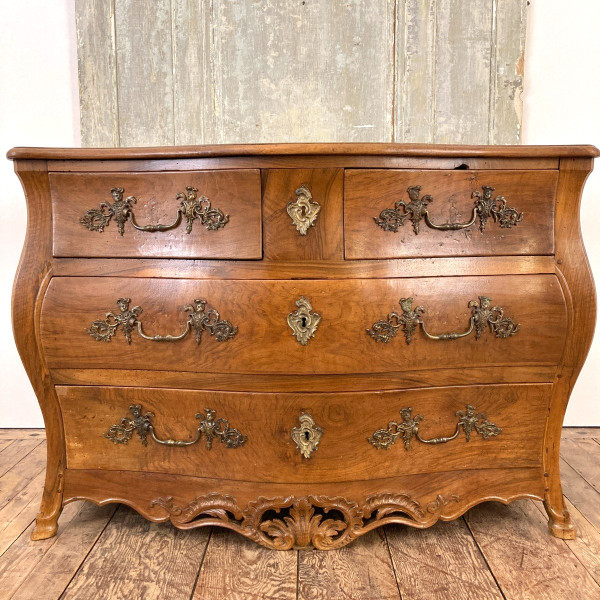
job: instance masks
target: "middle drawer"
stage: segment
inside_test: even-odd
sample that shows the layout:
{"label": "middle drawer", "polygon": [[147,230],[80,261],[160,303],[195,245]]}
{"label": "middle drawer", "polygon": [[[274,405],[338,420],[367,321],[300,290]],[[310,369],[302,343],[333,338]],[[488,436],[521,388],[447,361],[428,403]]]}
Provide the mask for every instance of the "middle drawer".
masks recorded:
{"label": "middle drawer", "polygon": [[58,277],[51,280],[41,310],[41,338],[49,368],[105,368],[230,373],[326,374],[395,372],[437,368],[504,367],[511,365],[554,365],[560,360],[567,328],[566,308],[562,291],[555,275],[524,275],[389,279],[265,281]]}

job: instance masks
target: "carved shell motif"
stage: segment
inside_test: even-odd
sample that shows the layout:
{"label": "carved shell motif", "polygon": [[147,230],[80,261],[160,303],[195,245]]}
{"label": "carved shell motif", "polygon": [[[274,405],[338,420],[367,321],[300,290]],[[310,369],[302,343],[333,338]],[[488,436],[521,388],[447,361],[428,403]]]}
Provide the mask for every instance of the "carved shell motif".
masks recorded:
{"label": "carved shell motif", "polygon": [[213,494],[198,497],[183,507],[176,505],[171,497],[155,499],[150,506],[163,508],[174,526],[184,529],[214,525],[226,527],[268,548],[282,550],[312,546],[320,550],[328,550],[343,547],[361,535],[377,527],[390,523],[398,523],[420,527],[430,526],[438,520],[448,504],[460,502],[459,496],[446,497],[439,495],[424,507],[408,494],[383,493],[368,497],[362,504],[339,497],[332,498],[325,496],[259,498],[242,509],[232,496]]}

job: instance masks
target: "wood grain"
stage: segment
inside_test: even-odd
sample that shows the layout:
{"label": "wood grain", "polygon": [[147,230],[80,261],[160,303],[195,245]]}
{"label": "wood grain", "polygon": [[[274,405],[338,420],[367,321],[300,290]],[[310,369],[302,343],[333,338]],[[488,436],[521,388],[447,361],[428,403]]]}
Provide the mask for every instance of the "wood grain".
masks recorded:
{"label": "wood grain", "polygon": [[171,145],[154,147],[104,148],[58,148],[16,147],[8,151],[7,158],[14,160],[18,159],[67,160],[93,160],[182,159],[203,157],[260,156],[283,156],[288,157],[314,155],[320,156],[329,155],[338,156],[340,160],[347,160],[347,156],[375,156],[412,158],[416,157],[461,159],[466,158],[516,158],[523,159],[557,157],[570,158],[582,157],[593,158],[600,155],[600,151],[594,145],[498,145],[416,144],[380,143],[288,143],[192,145],[175,147]]}
{"label": "wood grain", "polygon": [[455,0],[437,0],[435,11],[435,65],[433,75],[435,90],[433,101],[435,108],[433,119],[434,135],[432,141],[436,143],[450,143],[456,140],[458,136],[463,140],[473,143],[489,143],[489,96],[492,43],[491,36],[493,4],[485,0],[472,0],[469,4],[469,10],[458,10]]}
{"label": "wood grain", "polygon": [[[397,369],[400,363],[405,370],[481,366],[490,366],[490,381],[494,380],[494,367],[509,365],[556,364],[560,359],[565,338],[566,318],[564,300],[556,278],[550,275],[524,276],[368,280],[308,281],[235,281],[60,277],[52,279],[43,305],[41,331],[46,359],[51,368],[154,368],[183,371],[206,371],[220,373],[285,373],[290,374],[379,373]],[[416,306],[426,306],[426,321],[430,332],[466,331],[471,313],[467,303],[480,295],[487,295],[522,327],[516,335],[505,339],[497,339],[489,332],[477,341],[473,335],[458,340],[435,341],[418,332],[409,347],[400,332],[389,344],[375,342],[365,331],[398,307],[399,298],[414,297]],[[205,333],[199,348],[191,337],[175,343],[158,343],[141,339],[137,333],[131,344],[127,344],[121,332],[109,343],[100,342],[87,335],[84,329],[111,310],[117,310],[116,300],[122,297],[132,298],[132,305],[142,306],[145,333],[178,334],[184,330],[188,316],[181,309],[196,298],[203,298],[227,320],[240,328],[235,338],[220,343]],[[296,310],[295,301],[302,296],[307,297],[322,319],[313,339],[304,347],[293,337],[286,316]]]}
{"label": "wood grain", "polygon": [[[320,169],[316,170],[282,169],[263,171],[263,191],[264,255],[265,260],[279,261],[283,260],[304,262],[309,261],[343,260],[343,214],[343,171],[339,169],[332,170]],[[312,196],[312,202],[319,203],[320,209],[314,225],[310,227],[305,236],[299,233],[287,211],[287,203],[297,201],[296,189],[306,184]]]}
{"label": "wood grain", "polygon": [[394,3],[383,0],[360,2],[251,3],[233,4],[227,1],[214,0],[212,21],[214,39],[212,53],[215,75],[214,96],[218,107],[215,142],[271,142],[285,140],[308,142],[392,140],[392,136],[393,54],[393,25]]}
{"label": "wood grain", "polygon": [[220,597],[235,600],[254,600],[260,598],[267,598],[274,600],[296,600],[298,559],[297,552],[279,552],[265,549],[230,531],[215,528],[211,534],[191,600],[213,600]]}
{"label": "wood grain", "polygon": [[[261,233],[260,178],[258,169],[233,171],[147,174],[123,173],[118,175],[54,174],[50,175],[53,213],[53,252],[55,256],[94,257],[167,257],[257,259],[262,257]],[[205,195],[210,201],[211,207],[219,209],[229,217],[229,221],[222,229],[209,231],[197,219],[190,234],[186,233],[186,219],[175,229],[164,232],[145,232],[136,230],[130,222],[126,222],[124,235],[120,235],[114,217],[103,232],[90,231],[79,221],[89,209],[97,209],[101,202],[112,202],[111,189],[115,187],[124,187],[124,197],[133,196],[138,200],[132,207],[137,223],[141,225],[161,223],[170,224],[175,221],[181,201],[176,198],[178,193],[186,193],[186,186],[198,189],[198,198]]]}
{"label": "wood grain", "polygon": [[41,444],[44,440],[39,438],[28,438],[15,440],[0,452],[0,477],[25,457],[37,446]]}
{"label": "wood grain", "polygon": [[183,532],[169,527],[149,523],[126,507],[122,507],[116,513],[91,551],[84,564],[69,584],[61,598],[74,600],[97,599],[99,590],[103,596],[117,598],[140,597],[151,599],[164,598],[162,590],[169,589],[169,597],[178,600],[188,598],[199,568],[198,559],[204,552],[208,539],[208,531],[194,532]]}
{"label": "wood grain", "polygon": [[399,260],[315,261],[272,261],[267,260],[243,262],[219,260],[137,259],[113,259],[109,261],[90,258],[85,260],[61,258],[55,260],[54,273],[58,276],[87,276],[102,277],[111,276],[169,278],[234,279],[337,279],[341,277],[349,279],[364,278],[458,276],[485,275],[538,274],[555,272],[554,258],[550,256],[519,256],[507,257],[495,256],[491,257],[462,257],[416,258]]}
{"label": "wood grain", "polygon": [[493,8],[490,95],[489,144],[518,144],[521,138],[522,114],[522,103],[525,39],[527,12],[527,2],[502,2],[494,2]]}
{"label": "wood grain", "polygon": [[327,600],[333,598],[341,600],[396,600],[399,596],[398,590],[384,534],[380,529],[366,535],[359,546],[344,548],[325,553],[314,550],[304,550],[299,553],[298,572],[298,600]]}
{"label": "wood grain", "polygon": [[[254,394],[125,388],[57,387],[67,438],[67,464],[69,469],[115,469],[163,472],[237,480],[306,483],[351,481],[462,469],[477,469],[480,458],[488,468],[518,468],[539,466],[542,462],[536,451],[542,440],[545,423],[537,416],[547,410],[551,385],[473,386],[378,393],[296,394]],[[112,443],[102,436],[113,425],[128,417],[130,404],[138,404],[155,415],[153,420],[158,438],[189,440],[194,437],[199,422],[193,417],[207,406],[247,436],[248,440],[241,448],[228,448],[216,439],[210,452],[202,438],[196,445],[183,448],[164,447],[150,440],[148,446],[143,446],[135,433],[127,445]],[[366,441],[375,431],[400,418],[400,408],[413,407],[413,415],[424,415],[419,431],[424,438],[454,434],[458,411],[464,410],[468,403],[503,429],[499,436],[486,441],[474,432],[468,444],[463,435],[449,443],[432,446],[413,440],[408,452],[400,440],[388,450],[378,450]],[[298,426],[299,415],[309,413],[324,433],[318,448],[308,460],[302,457],[291,438],[291,428]]]}
{"label": "wood grain", "polygon": [[173,65],[173,100],[174,144],[209,143],[216,140],[215,120],[218,109],[214,102],[214,61],[211,53],[212,39],[212,4],[208,2],[198,2],[194,0],[172,0],[171,5],[171,18]]}
{"label": "wood grain", "polygon": [[5,600],[12,599],[29,600],[34,597],[58,598],[77,570],[114,512],[114,507],[99,508],[94,506],[80,504],[66,507],[62,515],[62,527],[60,535],[39,541],[33,541],[29,538],[33,532],[34,526],[27,528],[0,558],[0,599]]}
{"label": "wood grain", "polygon": [[173,79],[173,63],[170,0],[119,0],[115,6],[115,36],[119,129],[119,144],[123,146],[174,144]]}
{"label": "wood grain", "polygon": [[[347,259],[369,259],[440,256],[533,255],[553,254],[554,248],[553,237],[554,215],[553,206],[558,172],[544,171],[500,172],[478,171],[443,171],[428,173],[417,171],[371,170],[346,170],[344,188],[345,255]],[[482,192],[482,186],[493,186],[495,195],[505,196],[508,205],[523,213],[523,220],[512,228],[503,228],[490,217],[483,233],[479,229],[479,220],[467,229],[456,231],[439,231],[428,227],[423,220],[420,225],[419,234],[415,234],[409,221],[396,232],[383,230],[374,220],[383,210],[392,208],[400,200],[409,202],[407,187],[421,185],[421,196],[432,195],[434,199],[427,209],[434,224],[453,223],[467,223],[471,220],[474,204],[472,193],[476,191]]]}
{"label": "wood grain", "polygon": [[86,146],[119,146],[119,127],[115,27],[115,0],[75,0],[75,7],[81,128],[81,145]]}
{"label": "wood grain", "polygon": [[563,540],[548,538],[544,516],[528,500],[506,507],[482,505],[468,512],[466,519],[471,531],[507,600],[554,600],[561,599],[588,600],[598,594],[598,586],[589,573],[584,569]]}
{"label": "wood grain", "polygon": [[560,464],[561,476],[564,486],[564,491],[565,497],[578,506],[578,509],[585,517],[589,521],[600,530],[600,494],[574,469],[561,457]]}
{"label": "wood grain", "polygon": [[419,600],[423,598],[434,600],[445,600],[450,597],[457,600],[471,600],[475,597],[479,600],[499,600],[503,597],[463,519],[448,523],[440,523],[425,531],[414,529],[406,530],[397,525],[384,528],[394,566],[399,589],[403,600]]}
{"label": "wood grain", "polygon": [[568,400],[591,345],[596,318],[596,293],[591,271],[583,243],[579,218],[573,218],[579,211],[583,186],[592,168],[592,159],[561,159],[556,201],[555,226],[556,271],[565,295],[569,316],[569,330],[560,367],[557,373],[547,426],[544,454],[548,485],[545,500],[545,507],[549,515],[549,526],[552,534],[570,540],[575,534],[563,502],[560,478],[559,457],[560,433]]}

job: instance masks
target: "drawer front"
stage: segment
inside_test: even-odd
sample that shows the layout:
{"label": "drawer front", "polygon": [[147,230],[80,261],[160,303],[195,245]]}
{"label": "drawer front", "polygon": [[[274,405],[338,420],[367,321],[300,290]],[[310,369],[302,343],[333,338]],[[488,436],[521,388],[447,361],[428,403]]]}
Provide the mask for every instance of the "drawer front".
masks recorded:
{"label": "drawer front", "polygon": [[149,471],[245,481],[294,482],[323,482],[348,481],[457,470],[532,467],[541,467],[541,451],[551,384],[524,384],[514,385],[454,387],[385,392],[310,394],[277,393],[265,394],[111,387],[57,387],[65,427],[68,468]]}
{"label": "drawer front", "polygon": [[229,171],[94,174],[90,173],[50,173],[53,219],[54,255],[58,257],[152,257],[260,259],[262,255],[261,224],[261,193],[260,174],[258,170],[235,170]]}
{"label": "drawer front", "polygon": [[343,260],[343,169],[269,169],[264,172],[264,193],[263,206],[264,228],[264,257],[268,260],[298,261],[303,260]]}
{"label": "drawer front", "polygon": [[554,206],[558,171],[445,171],[371,170],[346,170],[344,189],[345,257],[349,259],[376,259],[406,257],[482,256],[499,255],[549,255],[554,253]]}
{"label": "drawer front", "polygon": [[[395,372],[437,368],[489,367],[490,381],[511,365],[557,365],[563,350],[567,324],[565,300],[555,275],[515,275],[400,279],[304,281],[192,280],[172,279],[56,277],[50,282],[41,311],[41,338],[48,365],[53,368],[103,368],[189,371],[211,373],[283,373],[292,375]],[[130,302],[116,302],[126,297]]]}

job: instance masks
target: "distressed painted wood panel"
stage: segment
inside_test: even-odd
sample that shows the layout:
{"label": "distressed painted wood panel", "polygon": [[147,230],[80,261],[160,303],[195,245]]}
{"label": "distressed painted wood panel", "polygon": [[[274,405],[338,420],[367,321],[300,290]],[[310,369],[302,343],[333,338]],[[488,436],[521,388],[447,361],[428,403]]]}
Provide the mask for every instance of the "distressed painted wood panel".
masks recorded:
{"label": "distressed painted wood panel", "polygon": [[492,41],[492,2],[488,0],[470,0],[467,8],[463,0],[436,0],[436,41],[434,75],[434,132],[433,141],[437,143],[455,143],[457,135],[473,144],[486,144],[489,139],[489,117]]}
{"label": "distressed painted wood panel", "polygon": [[114,0],[76,0],[75,4],[81,119],[82,146],[119,146],[119,131],[117,101]]}
{"label": "distressed painted wood panel", "polygon": [[154,145],[174,145],[173,74],[171,0],[115,0],[116,57],[117,65],[117,85],[120,145],[125,146]]}
{"label": "distressed painted wood panel", "polygon": [[96,146],[303,141],[378,141],[458,143],[519,143],[520,129],[522,66],[527,0],[471,0],[467,6],[459,0],[263,0],[76,0],[82,139],[83,145]]}
{"label": "distressed painted wood panel", "polygon": [[216,97],[218,142],[347,141],[390,140],[392,133],[393,27],[394,3],[387,0],[347,0],[339,3],[328,0],[308,0],[304,2],[232,2],[228,0],[214,0]]}

